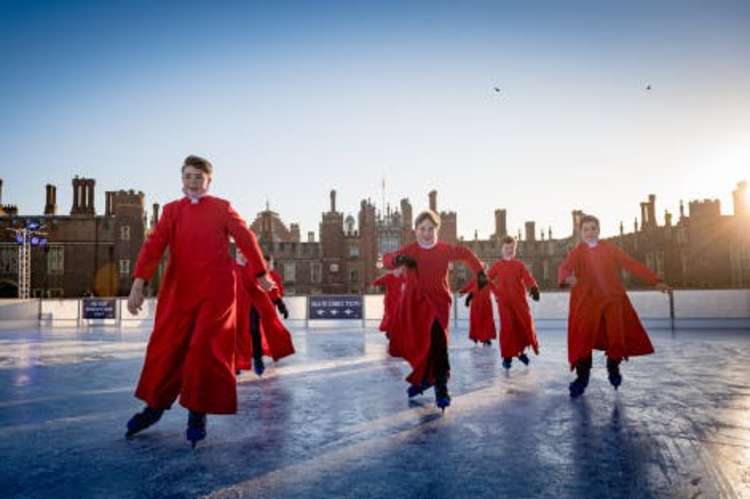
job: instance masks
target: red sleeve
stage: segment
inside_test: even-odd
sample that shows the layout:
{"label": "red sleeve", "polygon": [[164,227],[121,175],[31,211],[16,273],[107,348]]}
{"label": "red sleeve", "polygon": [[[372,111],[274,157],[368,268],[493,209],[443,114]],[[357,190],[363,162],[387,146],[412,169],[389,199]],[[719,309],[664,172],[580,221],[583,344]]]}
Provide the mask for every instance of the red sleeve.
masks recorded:
{"label": "red sleeve", "polygon": [[529,271],[527,267],[523,262],[519,261],[521,270],[521,277],[524,284],[527,289],[534,287],[538,287],[537,283],[534,278]]}
{"label": "red sleeve", "polygon": [[270,271],[271,276],[276,284],[278,291],[278,297],[282,299],[285,295],[285,291],[283,283],[283,278],[279,273],[274,270]]}
{"label": "red sleeve", "polygon": [[389,274],[386,273],[378,278],[374,281],[373,280],[372,286],[386,286],[386,279]]}
{"label": "red sleeve", "polygon": [[637,277],[646,284],[652,285],[656,285],[660,280],[656,274],[645,265],[631,257],[617,246],[611,246],[619,265],[633,275]]}
{"label": "red sleeve", "polygon": [[227,214],[228,218],[227,225],[228,231],[235,241],[237,247],[241,250],[247,261],[247,265],[255,271],[256,275],[268,272],[264,258],[261,250],[254,233],[248,229],[247,224],[231,206],[228,202],[227,205]]}
{"label": "red sleeve", "polygon": [[450,245],[450,260],[460,260],[466,263],[475,274],[484,269],[481,261],[468,247],[457,245]]}
{"label": "red sleeve", "polygon": [[133,278],[141,278],[145,280],[150,280],[158,267],[165,250],[171,239],[173,230],[174,218],[173,212],[175,205],[171,204],[166,204],[164,209],[154,230],[151,232],[141,248],[136,262],[133,274]]}
{"label": "red sleeve", "polygon": [[558,270],[558,284],[561,286],[567,285],[566,284],[565,280],[569,277],[574,274],[577,253],[576,249],[572,249],[566,258],[561,264]]}

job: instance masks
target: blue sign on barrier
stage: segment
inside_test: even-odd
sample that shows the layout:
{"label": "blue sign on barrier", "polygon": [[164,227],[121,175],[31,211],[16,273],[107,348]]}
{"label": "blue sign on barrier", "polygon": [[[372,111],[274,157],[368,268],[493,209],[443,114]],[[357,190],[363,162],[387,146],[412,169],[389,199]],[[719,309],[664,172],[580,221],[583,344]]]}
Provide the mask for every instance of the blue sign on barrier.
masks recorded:
{"label": "blue sign on barrier", "polygon": [[116,319],[116,299],[84,298],[82,306],[82,315],[84,319]]}
{"label": "blue sign on barrier", "polygon": [[308,297],[308,317],[310,320],[317,319],[337,320],[358,319],[362,320],[363,314],[363,297],[359,295],[327,295],[317,296],[313,295]]}

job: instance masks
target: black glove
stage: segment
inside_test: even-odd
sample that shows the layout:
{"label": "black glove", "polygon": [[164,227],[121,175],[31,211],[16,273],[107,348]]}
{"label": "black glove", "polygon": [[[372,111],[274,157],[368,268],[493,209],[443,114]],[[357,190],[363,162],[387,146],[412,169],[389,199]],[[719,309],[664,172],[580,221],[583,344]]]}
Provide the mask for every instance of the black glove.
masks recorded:
{"label": "black glove", "polygon": [[484,271],[485,270],[480,270],[476,275],[477,288],[480,290],[486,286],[489,282],[489,281]]}
{"label": "black glove", "polygon": [[538,302],[540,298],[540,292],[538,287],[537,286],[533,286],[529,291],[529,293],[533,300]]}
{"label": "black glove", "polygon": [[473,298],[473,293],[468,293],[465,300],[465,306],[468,307],[469,307],[471,302]]}
{"label": "black glove", "polygon": [[288,319],[289,313],[284,301],[280,298],[274,302],[279,312],[283,317],[284,319]]}
{"label": "black glove", "polygon": [[395,266],[399,266],[403,265],[411,269],[416,269],[417,263],[415,259],[406,255],[398,255],[394,260]]}

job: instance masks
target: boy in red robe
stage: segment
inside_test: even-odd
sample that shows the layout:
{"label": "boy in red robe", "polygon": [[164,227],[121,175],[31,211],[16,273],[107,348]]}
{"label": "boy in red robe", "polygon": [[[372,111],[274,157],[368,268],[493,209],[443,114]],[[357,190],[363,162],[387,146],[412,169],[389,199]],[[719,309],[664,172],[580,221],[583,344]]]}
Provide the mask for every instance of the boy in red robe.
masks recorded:
{"label": "boy in red robe", "polygon": [[492,302],[490,294],[490,286],[486,286],[479,291],[476,279],[473,279],[458,292],[461,294],[466,294],[465,305],[470,308],[469,315],[469,339],[475,343],[481,342],[486,346],[490,346],[493,340],[497,336],[492,309]]}
{"label": "boy in red robe", "polygon": [[383,316],[378,330],[385,333],[387,337],[390,337],[391,323],[397,311],[402,293],[402,290],[405,285],[404,271],[404,267],[399,267],[391,271],[387,272],[373,282],[372,286],[383,286],[385,294],[383,299],[384,309]]}
{"label": "boy in red robe", "polygon": [[450,370],[448,354],[448,325],[452,299],[448,282],[448,272],[449,262],[462,259],[477,275],[478,289],[483,288],[487,283],[482,263],[470,249],[437,241],[440,216],[432,211],[425,211],[418,215],[415,221],[416,241],[403,247],[397,251],[384,255],[383,262],[386,268],[393,269],[402,265],[407,267],[407,281],[400,309],[393,327],[394,334],[398,337],[403,356],[412,366],[413,371],[406,379],[411,384],[407,392],[410,398],[419,394],[434,384],[437,407],[443,410],[451,404],[447,386]]}
{"label": "boy in red robe", "polygon": [[649,338],[627,295],[621,279],[621,270],[625,269],[647,284],[652,285],[665,292],[669,290],[651,270],[625,253],[615,245],[599,240],[599,222],[597,218],[588,215],[581,218],[580,225],[581,243],[572,250],[559,269],[558,281],[562,287],[571,286],[568,326],[568,359],[572,370],[576,369],[577,377],[569,386],[570,395],[574,398],[583,394],[589,382],[593,349],[604,350],[606,354],[609,382],[617,389],[623,381],[619,367],[622,360],[634,356],[652,354],[654,350]]}
{"label": "boy in red robe", "polygon": [[231,414],[236,412],[236,382],[234,368],[235,330],[235,284],[234,265],[229,252],[230,235],[248,257],[257,273],[256,277],[261,285],[270,290],[273,284],[266,276],[266,266],[255,236],[226,200],[207,195],[213,169],[209,160],[189,155],[182,166],[183,198],[166,204],[159,222],[142,246],[135,267],[134,280],[128,300],[128,310],[135,315],[141,309],[144,299],[143,288],[157,268],[165,250],[169,248],[169,261],[160,287],[153,331],[148,343],[144,365],[135,395],[148,405],[128,421],[126,435],[130,436],[154,424],[179,396],[181,404],[189,410],[186,438],[194,445],[206,436],[206,413]]}
{"label": "boy in red robe", "polygon": [[526,348],[530,346],[535,354],[539,355],[539,346],[534,323],[526,296],[528,292],[534,301],[538,301],[540,297],[539,289],[535,280],[521,260],[516,259],[516,240],[510,236],[505,236],[501,241],[502,259],[494,263],[488,273],[488,278],[496,298],[501,325],[500,332],[500,349],[503,360],[502,364],[505,369],[510,369],[513,357],[517,357],[523,364],[528,365],[530,361],[525,352]]}
{"label": "boy in red robe", "polygon": [[[256,271],[247,264],[243,254],[238,249],[237,254],[236,272],[238,276],[237,285],[237,339],[236,370],[250,369],[251,363],[256,374],[261,377],[265,368],[262,357],[266,354],[276,361],[295,352],[290,334],[276,313],[275,306],[284,318],[288,318],[288,311],[283,300],[283,285],[278,273],[270,271],[275,287],[267,292],[260,287],[254,277]],[[271,269],[272,260],[267,256],[263,256]]]}

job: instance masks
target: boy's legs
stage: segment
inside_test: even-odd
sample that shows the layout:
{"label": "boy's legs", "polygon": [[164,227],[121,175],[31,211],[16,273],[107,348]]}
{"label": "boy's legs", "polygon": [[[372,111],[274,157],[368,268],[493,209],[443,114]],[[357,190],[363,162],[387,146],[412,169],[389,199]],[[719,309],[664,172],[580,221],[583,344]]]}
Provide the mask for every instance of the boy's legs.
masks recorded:
{"label": "boy's legs", "polygon": [[201,303],[187,354],[180,395],[180,404],[197,413],[232,414],[236,412],[237,403],[236,392],[236,380],[233,368],[233,360],[235,344],[235,310],[231,296],[216,296],[214,300],[207,300]]}
{"label": "boy's legs", "polygon": [[586,357],[578,360],[575,365],[575,369],[577,377],[569,386],[570,396],[576,398],[584,393],[588,385],[590,377],[590,373],[592,366],[592,355],[590,354]]}
{"label": "boy's legs", "polygon": [[263,373],[264,367],[262,357],[263,357],[262,342],[260,327],[261,327],[260,320],[260,315],[255,307],[251,307],[250,314],[250,331],[253,353],[253,366],[255,370],[259,375]]}
{"label": "boy's legs", "polygon": [[450,398],[447,387],[447,383],[450,373],[450,367],[446,334],[436,319],[431,327],[431,339],[430,362],[435,381],[435,389],[436,403],[441,410],[450,405]]}
{"label": "boy's legs", "polygon": [[180,392],[183,368],[192,331],[193,313],[179,313],[174,306],[161,309],[148,344],[144,365],[135,395],[146,402],[147,406],[128,421],[126,436],[131,436],[149,427],[159,421],[165,409],[169,409]]}
{"label": "boy's legs", "polygon": [[187,311],[180,311],[174,308],[161,310],[156,322],[148,344],[144,365],[135,395],[146,402],[149,407],[156,409],[168,409],[179,395],[182,384],[183,367],[185,363],[195,322],[195,310]]}
{"label": "boy's legs", "polygon": [[605,306],[604,313],[604,319],[607,335],[608,344],[606,353],[607,357],[607,363],[608,377],[611,384],[617,389],[622,384],[622,377],[619,368],[619,366],[626,353],[625,340],[625,331],[624,312],[622,303],[619,301]]}

